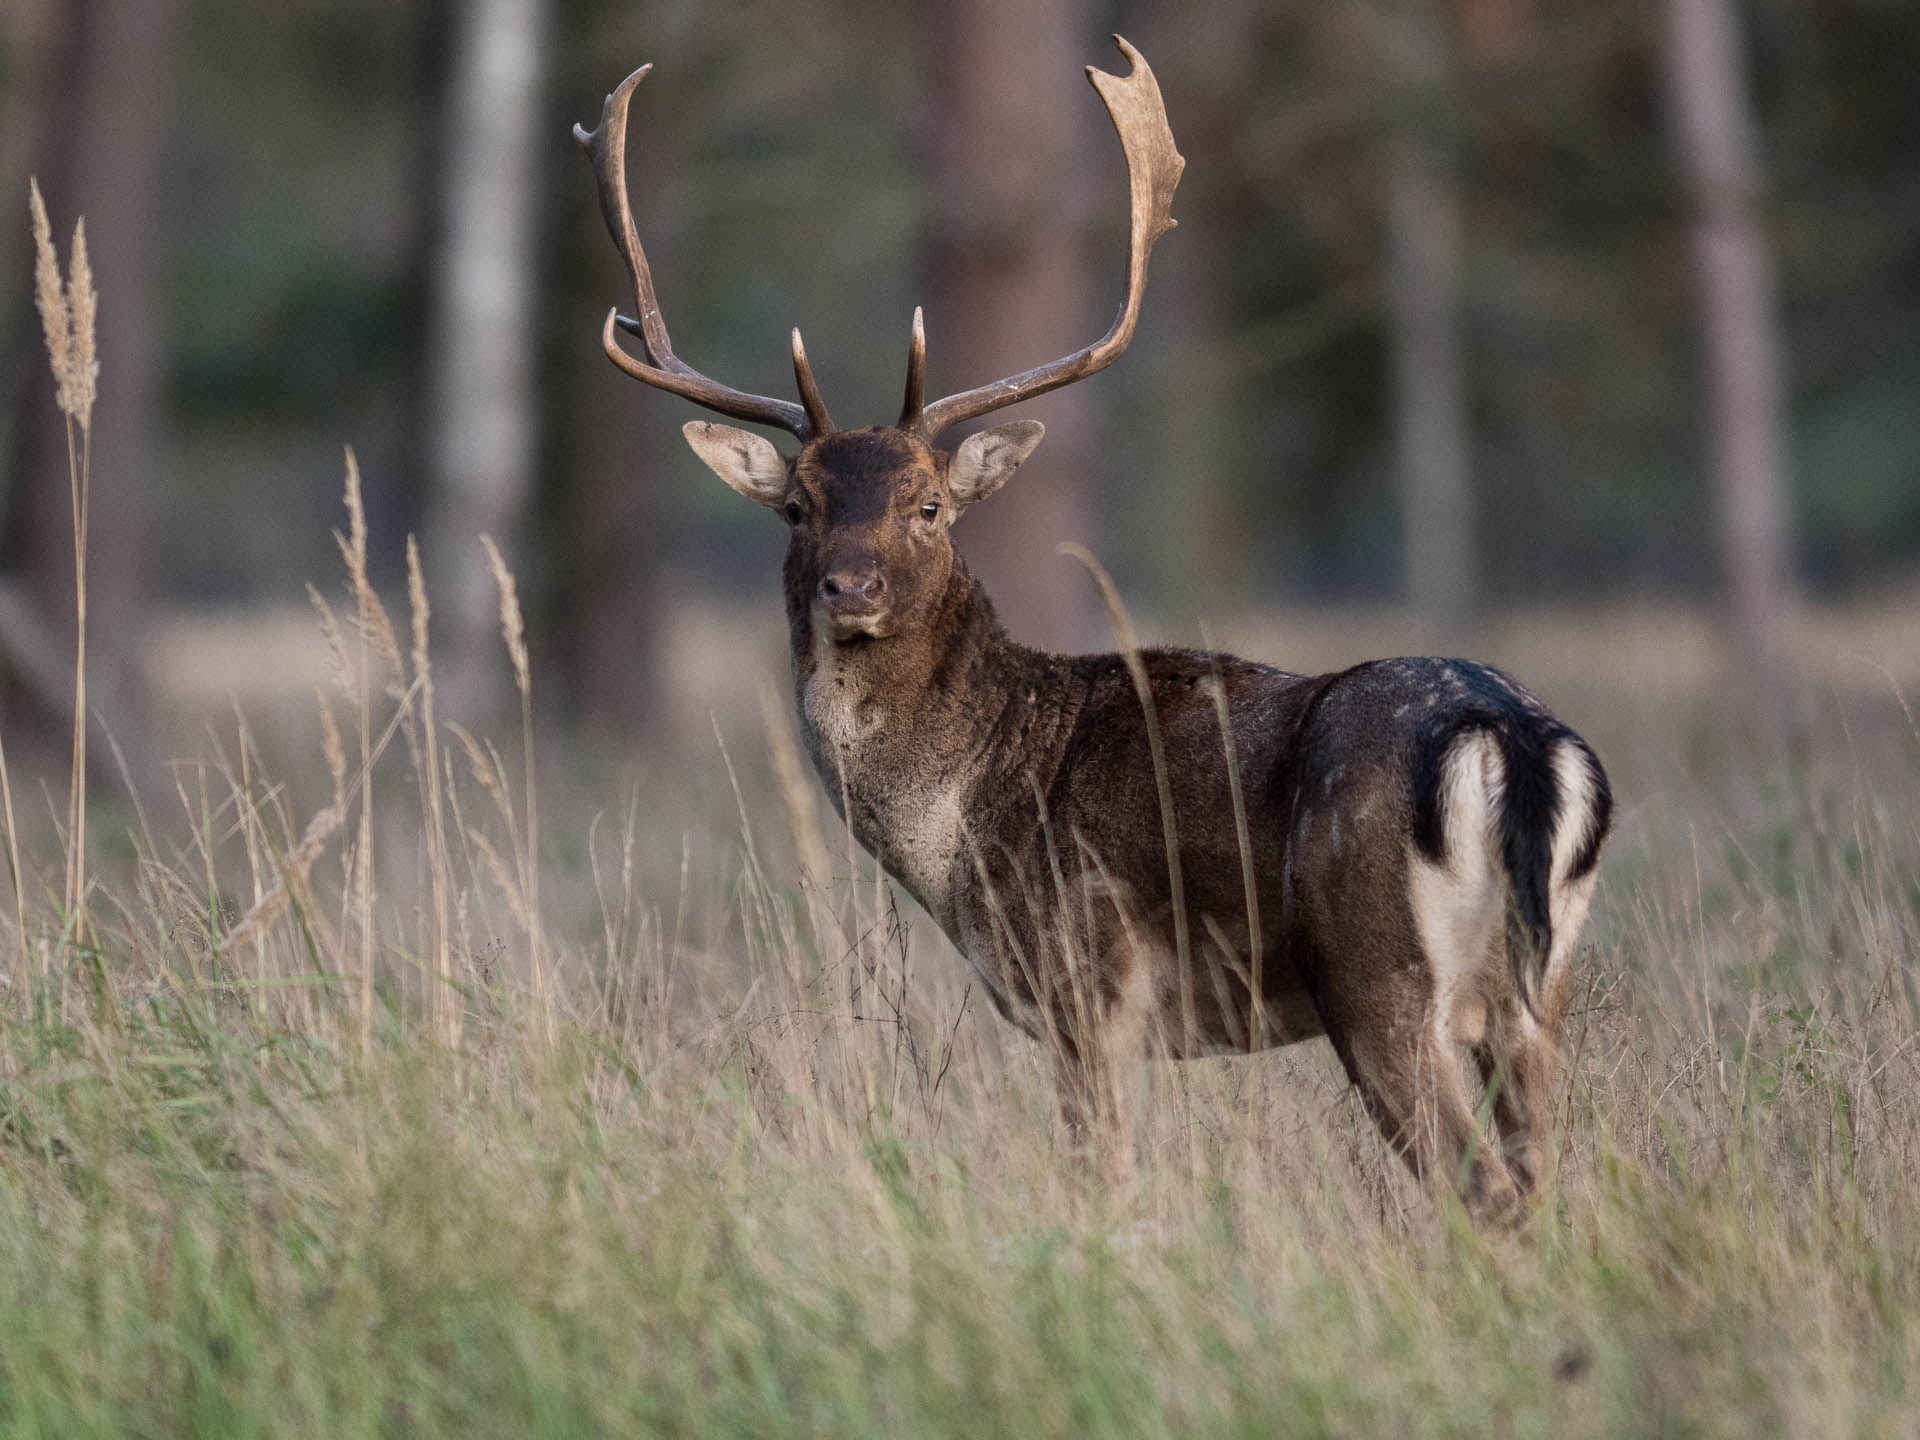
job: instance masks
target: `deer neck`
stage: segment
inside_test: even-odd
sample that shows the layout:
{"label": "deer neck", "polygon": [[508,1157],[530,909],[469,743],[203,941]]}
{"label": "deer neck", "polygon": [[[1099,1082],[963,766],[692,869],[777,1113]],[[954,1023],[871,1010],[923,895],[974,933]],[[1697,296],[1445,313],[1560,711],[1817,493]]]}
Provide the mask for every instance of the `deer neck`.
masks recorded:
{"label": "deer neck", "polygon": [[958,558],[930,624],[912,635],[838,643],[815,631],[807,598],[789,593],[788,606],[797,702],[805,742],[833,804],[859,839],[941,924],[951,931],[950,876],[963,844],[963,820],[973,791],[1017,768],[1031,768],[1031,736],[1006,723],[1010,707],[1030,704],[1036,692],[1056,689],[1050,672],[1065,663],[1015,643],[1001,626],[986,594]]}

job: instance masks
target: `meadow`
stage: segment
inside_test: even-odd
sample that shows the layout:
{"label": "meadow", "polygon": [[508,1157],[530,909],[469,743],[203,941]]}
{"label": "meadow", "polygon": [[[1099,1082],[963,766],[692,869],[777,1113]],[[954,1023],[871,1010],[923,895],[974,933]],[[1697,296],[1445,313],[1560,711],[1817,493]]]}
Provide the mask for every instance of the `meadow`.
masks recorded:
{"label": "meadow", "polygon": [[[1323,1042],[1249,1059],[1143,1066],[1138,1195],[1120,1201],[1065,1155],[1043,1054],[998,1024],[955,955],[833,823],[776,698],[717,701],[714,741],[639,751],[635,783],[612,794],[534,724],[539,675],[503,565],[501,667],[522,707],[519,727],[477,736],[437,711],[425,586],[387,603],[367,581],[368,538],[350,473],[342,592],[314,617],[327,680],[298,747],[269,761],[240,716],[160,794],[89,820],[85,787],[63,814],[45,777],[5,775],[7,894],[0,909],[0,1420],[7,1435],[1116,1434],[1913,1434],[1920,1419],[1920,897],[1920,732],[1888,656],[1920,654],[1899,597],[1874,618],[1800,617],[1776,688],[1749,694],[1698,622],[1630,614],[1516,617],[1484,638],[1607,758],[1622,806],[1576,973],[1556,1176],[1514,1232],[1480,1232],[1414,1188],[1366,1121]],[[1372,651],[1391,623],[1251,620],[1223,639],[1301,669]]]}

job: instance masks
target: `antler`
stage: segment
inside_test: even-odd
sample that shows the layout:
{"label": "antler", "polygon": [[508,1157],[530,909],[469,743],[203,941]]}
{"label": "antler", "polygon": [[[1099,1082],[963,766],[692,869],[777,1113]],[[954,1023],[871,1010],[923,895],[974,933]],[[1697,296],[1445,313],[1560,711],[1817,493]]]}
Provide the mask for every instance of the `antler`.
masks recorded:
{"label": "antler", "polygon": [[952,425],[1071,383],[1104,369],[1125,351],[1134,333],[1143,296],[1149,255],[1155,242],[1178,223],[1170,216],[1170,201],[1186,163],[1175,147],[1157,82],[1143,56],[1120,35],[1112,38],[1132,69],[1123,77],[1088,66],[1086,74],[1105,104],[1124,148],[1129,172],[1131,222],[1125,299],[1109,332],[1096,343],[1052,363],[921,406],[925,334],[916,311],[905,404],[899,425],[928,440]]}
{"label": "antler", "polygon": [[[792,332],[792,352],[796,381],[804,405],[740,391],[711,380],[674,355],[656,295],[649,265],[637,235],[625,182],[625,146],[628,108],[632,93],[653,67],[649,63],[632,72],[605,101],[599,127],[590,133],[576,123],[573,138],[586,150],[595,170],[600,207],[608,229],[630,272],[638,320],[610,311],[602,331],[603,347],[611,360],[633,378],[678,395],[726,416],[784,428],[803,443],[835,429],[814,381],[798,329]],[[616,327],[641,338],[646,359],[635,359],[617,342]]]}

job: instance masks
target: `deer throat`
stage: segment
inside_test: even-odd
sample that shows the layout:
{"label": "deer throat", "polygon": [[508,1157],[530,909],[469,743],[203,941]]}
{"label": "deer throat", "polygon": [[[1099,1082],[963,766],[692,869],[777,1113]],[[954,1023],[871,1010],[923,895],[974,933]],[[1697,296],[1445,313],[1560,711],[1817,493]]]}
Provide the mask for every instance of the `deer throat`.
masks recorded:
{"label": "deer throat", "polygon": [[921,695],[908,691],[874,664],[868,646],[822,645],[797,681],[802,734],[825,791],[857,839],[942,927],[950,932],[953,915],[953,872],[962,850],[964,806],[973,776],[938,742],[928,743]]}

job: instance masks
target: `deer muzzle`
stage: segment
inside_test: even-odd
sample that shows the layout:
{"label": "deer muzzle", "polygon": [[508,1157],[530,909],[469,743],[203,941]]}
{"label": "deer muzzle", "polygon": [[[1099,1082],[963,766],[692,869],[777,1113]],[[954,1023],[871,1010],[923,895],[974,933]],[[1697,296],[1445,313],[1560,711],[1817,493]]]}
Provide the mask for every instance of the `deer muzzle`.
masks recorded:
{"label": "deer muzzle", "polygon": [[877,566],[865,565],[835,567],[823,577],[817,591],[816,606],[834,639],[843,640],[862,635],[876,637],[883,634],[888,610],[887,583]]}

